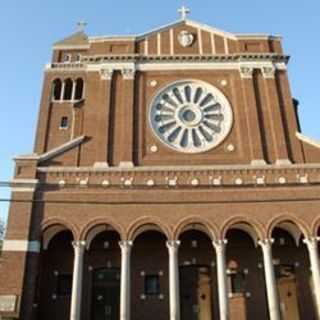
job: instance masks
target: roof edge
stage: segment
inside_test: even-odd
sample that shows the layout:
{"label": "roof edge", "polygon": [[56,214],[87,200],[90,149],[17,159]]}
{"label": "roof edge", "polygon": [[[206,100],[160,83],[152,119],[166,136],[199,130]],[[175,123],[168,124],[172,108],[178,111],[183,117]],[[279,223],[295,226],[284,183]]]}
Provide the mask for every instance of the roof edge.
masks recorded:
{"label": "roof edge", "polygon": [[296,132],[296,137],[300,140],[308,144],[320,149],[320,142],[313,139],[304,135],[299,132]]}

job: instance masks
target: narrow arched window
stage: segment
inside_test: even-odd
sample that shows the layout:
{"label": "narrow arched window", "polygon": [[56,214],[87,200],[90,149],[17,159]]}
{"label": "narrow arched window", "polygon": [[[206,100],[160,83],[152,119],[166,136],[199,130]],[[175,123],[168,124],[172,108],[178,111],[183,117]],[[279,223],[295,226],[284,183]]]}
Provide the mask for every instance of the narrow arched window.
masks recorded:
{"label": "narrow arched window", "polygon": [[72,55],[70,54],[65,54],[63,58],[63,62],[66,63],[70,63],[72,58]]}
{"label": "narrow arched window", "polygon": [[57,100],[57,101],[61,99],[62,85],[62,81],[60,79],[56,79],[53,81],[52,90],[52,94],[53,100]]}
{"label": "narrow arched window", "polygon": [[70,100],[72,99],[73,83],[72,79],[66,79],[64,83],[65,84],[64,91],[64,95],[63,99],[66,100]]}
{"label": "narrow arched window", "polygon": [[76,81],[75,95],[74,99],[77,100],[81,100],[83,97],[84,82],[83,79],[79,78]]}

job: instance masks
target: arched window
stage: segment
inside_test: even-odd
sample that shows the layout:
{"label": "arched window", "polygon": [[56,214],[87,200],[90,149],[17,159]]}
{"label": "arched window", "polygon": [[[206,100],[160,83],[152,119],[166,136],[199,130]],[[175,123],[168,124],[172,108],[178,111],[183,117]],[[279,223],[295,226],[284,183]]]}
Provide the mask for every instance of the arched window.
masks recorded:
{"label": "arched window", "polygon": [[53,100],[59,100],[61,99],[62,85],[62,81],[60,79],[56,79],[53,81],[52,90],[52,94]]}
{"label": "arched window", "polygon": [[64,96],[63,99],[66,100],[70,100],[72,99],[73,83],[72,79],[66,79],[64,84],[65,84],[64,92]]}
{"label": "arched window", "polygon": [[75,95],[74,99],[77,100],[81,100],[83,97],[84,82],[83,79],[79,78],[76,81]]}
{"label": "arched window", "polygon": [[81,55],[82,54],[78,53],[75,58],[75,62],[80,62],[81,60]]}

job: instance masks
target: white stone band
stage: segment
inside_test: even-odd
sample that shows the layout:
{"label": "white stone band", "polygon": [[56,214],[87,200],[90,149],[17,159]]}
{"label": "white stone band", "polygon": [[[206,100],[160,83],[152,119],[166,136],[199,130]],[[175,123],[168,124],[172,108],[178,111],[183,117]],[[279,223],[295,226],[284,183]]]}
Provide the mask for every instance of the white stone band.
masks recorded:
{"label": "white stone band", "polygon": [[41,247],[40,242],[36,241],[18,240],[5,240],[3,244],[3,251],[20,252],[26,252],[39,253]]}

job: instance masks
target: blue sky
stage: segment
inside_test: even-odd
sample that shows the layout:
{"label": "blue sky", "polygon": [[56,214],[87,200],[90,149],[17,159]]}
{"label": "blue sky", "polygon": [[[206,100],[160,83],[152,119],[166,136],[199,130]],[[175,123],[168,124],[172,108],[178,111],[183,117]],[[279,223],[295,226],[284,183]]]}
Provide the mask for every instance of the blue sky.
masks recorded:
{"label": "blue sky", "polygon": [[[254,0],[230,1],[196,0],[191,1],[171,0],[152,1],[148,0],[122,0],[112,1],[92,0],[88,1],[62,0],[49,1],[41,0],[2,0],[0,6],[0,33],[1,37],[0,48],[1,56],[0,63],[1,67],[0,88],[1,99],[0,114],[0,134],[1,138],[0,159],[0,181],[11,180],[13,169],[12,157],[17,154],[24,154],[32,152],[45,63],[50,61],[52,43],[76,31],[76,22],[84,18],[88,23],[86,30],[89,35],[128,34],[141,33],[176,20],[178,17],[177,10],[182,4],[187,6],[192,10],[190,18],[230,32],[244,33],[257,32],[283,35],[285,52],[292,56],[289,67],[289,71],[293,96],[300,101],[299,113],[304,134],[320,140],[319,116],[320,84],[319,78],[320,72],[319,54],[320,50],[320,0],[309,0],[305,2],[293,0],[270,0],[266,2]],[[5,217],[7,213],[7,205],[0,202],[0,216]],[[0,198],[9,197],[8,191],[0,187]]]}

